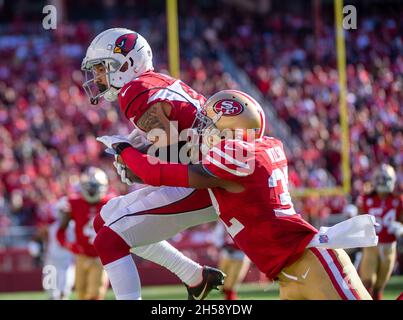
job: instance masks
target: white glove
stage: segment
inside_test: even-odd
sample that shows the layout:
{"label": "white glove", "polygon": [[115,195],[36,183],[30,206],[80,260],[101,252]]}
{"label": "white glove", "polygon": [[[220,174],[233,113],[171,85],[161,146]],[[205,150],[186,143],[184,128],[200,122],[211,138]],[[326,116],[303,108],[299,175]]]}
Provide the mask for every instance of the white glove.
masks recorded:
{"label": "white glove", "polygon": [[34,241],[29,241],[28,246],[27,246],[29,254],[33,257],[38,257],[40,256],[41,248],[38,242]]}
{"label": "white glove", "polygon": [[403,224],[397,221],[392,221],[390,225],[388,231],[394,234],[398,238],[403,235]]}
{"label": "white glove", "polygon": [[61,211],[63,212],[67,212],[71,211],[71,207],[67,197],[65,196],[64,196],[58,200],[55,204],[54,207],[57,212]]}
{"label": "white glove", "polygon": [[129,139],[130,143],[134,148],[139,149],[152,143],[148,140],[143,132],[137,128],[136,128],[126,137]]}
{"label": "white glove", "polygon": [[115,160],[113,163],[114,167],[116,168],[117,172],[120,177],[122,182],[130,186],[134,184],[136,182],[132,182],[128,177],[127,179],[127,170],[126,166],[122,164],[117,161],[117,156],[115,156]]}
{"label": "white glove", "polygon": [[117,172],[120,177],[122,182],[130,186],[134,184],[127,176],[127,167],[123,164],[119,163],[117,160],[117,155],[114,149],[112,148],[113,144],[119,143],[123,143],[123,142],[131,144],[133,147],[138,149],[151,144],[146,138],[142,131],[136,128],[126,137],[119,135],[105,136],[97,137],[96,140],[103,143],[107,147],[105,152],[110,154],[115,155],[115,160],[113,164],[117,171]]}
{"label": "white glove", "polygon": [[112,149],[113,151],[113,145],[119,143],[127,143],[131,144],[131,142],[127,137],[119,135],[114,135],[110,136],[105,136],[97,137],[96,140],[102,143],[108,148],[107,151],[109,153],[108,151],[112,151],[108,149]]}

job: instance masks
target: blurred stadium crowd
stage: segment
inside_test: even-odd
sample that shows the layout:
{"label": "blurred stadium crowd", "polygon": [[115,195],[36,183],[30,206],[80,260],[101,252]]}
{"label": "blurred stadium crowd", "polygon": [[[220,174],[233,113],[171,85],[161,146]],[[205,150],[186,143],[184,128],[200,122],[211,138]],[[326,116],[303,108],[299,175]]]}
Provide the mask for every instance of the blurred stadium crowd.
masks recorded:
{"label": "blurred stadium crowd", "polygon": [[[8,227],[13,225],[34,226],[48,219],[55,200],[73,190],[77,174],[88,165],[100,166],[109,174],[112,187],[116,192],[127,192],[126,186],[118,180],[110,159],[95,140],[96,136],[114,133],[129,133],[130,125],[120,117],[118,106],[103,102],[95,108],[91,106],[81,86],[83,79],[80,64],[89,43],[95,34],[113,25],[131,28],[145,36],[154,50],[156,71],[167,72],[165,18],[164,12],[150,16],[133,15],[130,19],[122,19],[62,24],[54,31],[45,32],[39,28],[15,23],[2,28],[0,40],[0,180],[0,237],[7,234]],[[271,13],[269,18],[228,9],[207,13],[195,6],[184,16],[180,16],[181,58],[181,79],[207,97],[216,91],[226,88],[241,88],[224,69],[216,54],[218,50],[226,50],[239,67],[243,68],[267,100],[267,107],[273,108],[301,141],[303,148],[290,151],[290,181],[294,187],[321,187],[331,176],[338,185],[341,181],[340,160],[340,134],[338,104],[338,82],[333,19],[323,19],[319,29],[315,29],[310,14]],[[353,199],[366,189],[375,164],[386,162],[394,166],[398,175],[397,188],[403,189],[403,153],[402,119],[403,83],[403,36],[402,12],[397,11],[386,19],[381,12],[360,17],[360,28],[346,33],[349,120],[350,124]],[[309,217],[325,217],[333,212],[340,212],[349,200],[342,197],[321,198],[311,197],[297,200],[298,210]]]}

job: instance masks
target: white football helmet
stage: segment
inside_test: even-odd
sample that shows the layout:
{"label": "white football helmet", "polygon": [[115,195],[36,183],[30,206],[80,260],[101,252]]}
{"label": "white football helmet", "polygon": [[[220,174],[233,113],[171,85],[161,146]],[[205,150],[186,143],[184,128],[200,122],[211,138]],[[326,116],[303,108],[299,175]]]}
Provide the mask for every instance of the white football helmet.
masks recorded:
{"label": "white football helmet", "polygon": [[[97,104],[100,97],[104,97],[108,101],[115,101],[120,90],[125,84],[138,77],[146,71],[153,70],[152,51],[146,39],[139,34],[131,30],[123,28],[111,28],[101,33],[94,38],[87,50],[86,55],[82,62],[81,69],[85,72],[86,80],[82,86],[89,97],[92,104]],[[108,85],[106,87],[98,85],[95,80],[102,75],[96,75],[93,68],[97,65],[102,65],[105,69],[105,73]]]}
{"label": "white football helmet", "polygon": [[387,164],[381,164],[377,169],[374,174],[372,183],[374,188],[377,193],[392,193],[394,189],[396,181],[396,175],[395,171],[393,167]]}
{"label": "white football helmet", "polygon": [[106,173],[102,170],[98,168],[94,167],[89,167],[80,177],[80,191],[85,200],[86,200],[90,203],[96,203],[100,201],[106,194],[108,190],[108,179]]}

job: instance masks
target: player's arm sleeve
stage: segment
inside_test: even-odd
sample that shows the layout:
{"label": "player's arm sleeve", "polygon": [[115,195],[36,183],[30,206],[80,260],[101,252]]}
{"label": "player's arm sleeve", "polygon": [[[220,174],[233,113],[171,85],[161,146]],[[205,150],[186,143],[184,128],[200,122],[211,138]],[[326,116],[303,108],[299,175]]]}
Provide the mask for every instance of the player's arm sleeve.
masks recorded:
{"label": "player's arm sleeve", "polygon": [[[66,219],[62,221],[61,225],[60,226],[57,231],[56,236],[57,240],[59,241],[60,245],[64,247],[68,247],[68,243],[67,239],[66,232],[68,225],[68,221],[66,224],[67,218],[66,216]],[[67,220],[70,221],[70,219]]]}
{"label": "player's arm sleeve", "polygon": [[229,142],[222,141],[222,142],[211,148],[203,160],[202,164],[205,171],[209,173],[212,176],[222,179],[232,181],[238,181],[252,173],[255,165],[254,157],[250,155],[244,146],[240,143],[233,141],[227,141]]}
{"label": "player's arm sleeve", "polygon": [[[150,97],[154,95],[158,89],[145,82],[139,81],[132,81],[127,86],[122,88],[122,92],[119,95],[119,104],[122,108],[126,117],[129,118],[135,118],[136,125],[143,131],[148,132],[154,129],[160,129],[169,133],[169,118],[172,111],[172,102],[167,99],[159,99],[150,101]],[[167,136],[169,140],[169,134]]]}
{"label": "player's arm sleeve", "polygon": [[403,195],[401,195],[399,201],[400,199],[399,207],[398,205],[397,216],[398,214],[397,220],[402,223],[403,223]]}
{"label": "player's arm sleeve", "polygon": [[[157,158],[140,152],[128,144],[117,148],[117,151],[128,168],[146,184],[154,186],[175,186],[180,187],[207,188],[221,186],[225,186],[226,184],[225,180],[219,179],[206,171],[202,165],[189,165],[163,162]],[[118,149],[123,148],[122,151]]]}
{"label": "player's arm sleeve", "polygon": [[361,195],[357,198],[356,205],[358,209],[358,214],[360,215],[369,213],[366,211],[368,211],[365,207],[365,196],[363,195]]}

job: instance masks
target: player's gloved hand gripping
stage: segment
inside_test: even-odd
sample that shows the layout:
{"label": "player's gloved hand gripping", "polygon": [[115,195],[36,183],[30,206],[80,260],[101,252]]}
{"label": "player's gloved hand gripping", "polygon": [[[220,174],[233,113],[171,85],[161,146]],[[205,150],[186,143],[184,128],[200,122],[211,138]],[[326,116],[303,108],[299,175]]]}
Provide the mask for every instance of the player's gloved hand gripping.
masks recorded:
{"label": "player's gloved hand gripping", "polygon": [[107,148],[105,151],[108,153],[112,154],[116,154],[112,146],[115,144],[120,143],[127,143],[131,144],[131,142],[127,137],[120,135],[116,135],[108,136],[104,135],[106,136],[97,137],[96,140],[104,144]]}
{"label": "player's gloved hand gripping", "polygon": [[201,164],[190,165],[171,163],[166,162],[152,156],[145,154],[134,148],[127,142],[123,141],[118,143],[114,143],[113,147],[115,151],[120,157],[121,161],[129,168],[131,172],[141,179],[143,183],[154,186],[169,186],[188,187],[201,189],[215,187],[221,187],[227,189],[231,189],[243,186],[235,182],[218,178],[207,172]]}
{"label": "player's gloved hand gripping", "polygon": [[128,143],[132,146],[139,149],[144,149],[151,144],[146,138],[141,132],[141,131],[136,128],[130,133],[127,137],[119,135],[107,136],[98,137],[96,140],[101,142],[107,147],[106,152],[115,156],[115,160],[113,164],[116,169],[118,174],[120,177],[122,182],[130,186],[135,183],[134,179],[132,180],[126,166],[118,160],[118,156],[115,151],[112,147],[115,144],[125,142],[123,143]]}

